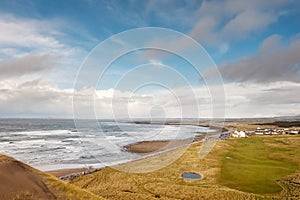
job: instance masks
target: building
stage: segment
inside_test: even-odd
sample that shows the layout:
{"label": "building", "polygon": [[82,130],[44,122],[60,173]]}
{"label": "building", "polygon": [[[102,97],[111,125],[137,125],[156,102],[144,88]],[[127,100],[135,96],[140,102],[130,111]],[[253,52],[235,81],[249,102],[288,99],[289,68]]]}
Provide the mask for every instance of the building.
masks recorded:
{"label": "building", "polygon": [[238,130],[234,131],[235,132],[231,134],[232,137],[239,138],[237,137],[245,138],[246,137],[246,133],[243,131],[236,131]]}
{"label": "building", "polygon": [[295,130],[289,130],[291,131],[286,131],[286,134],[296,135],[299,134],[299,131]]}

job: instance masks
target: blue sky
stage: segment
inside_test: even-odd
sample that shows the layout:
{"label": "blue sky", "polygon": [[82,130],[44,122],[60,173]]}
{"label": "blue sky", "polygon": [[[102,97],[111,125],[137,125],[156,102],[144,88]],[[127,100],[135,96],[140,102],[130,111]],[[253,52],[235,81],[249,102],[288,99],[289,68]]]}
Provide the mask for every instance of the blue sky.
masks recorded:
{"label": "blue sky", "polygon": [[[2,0],[0,4],[0,74],[0,88],[6,98],[0,98],[0,108],[4,116],[44,117],[50,116],[69,117],[73,114],[71,107],[63,102],[65,98],[71,99],[74,82],[81,64],[87,55],[101,42],[115,34],[135,28],[152,27],[168,28],[183,33],[197,41],[203,46],[218,67],[223,78],[226,95],[226,109],[229,117],[244,117],[290,115],[296,115],[300,104],[297,95],[293,98],[289,97],[285,101],[275,102],[267,99],[271,96],[280,96],[285,93],[298,93],[300,78],[299,56],[300,43],[300,4],[297,0],[251,1],[230,0],[224,1],[198,1],[194,0],[186,1],[182,0],[142,1],[135,0],[127,1],[74,0],[58,1],[30,0],[32,1]],[[201,90],[202,85],[201,79],[188,64],[174,56],[161,57],[152,59],[137,60],[130,58],[133,54],[116,62],[107,73],[101,85],[96,88],[100,92],[109,94],[115,83],[129,70],[138,64],[149,63],[159,66],[167,65],[172,67],[184,76],[196,90]],[[204,79],[209,80],[216,75],[213,69],[203,68],[202,74]],[[177,113],[169,106],[171,100],[167,99],[162,103],[170,113]],[[239,99],[249,99],[244,104],[237,108]],[[34,95],[29,93],[29,87],[38,90]],[[254,107],[265,108],[260,112],[253,111]],[[163,72],[158,71],[157,76],[163,76]],[[56,107],[62,108],[58,111],[52,111]],[[157,94],[139,94],[154,96]],[[172,77],[164,76],[171,81]],[[41,106],[25,106],[35,104]],[[42,105],[46,109],[39,110]],[[210,113],[206,113],[200,116],[206,116]],[[7,107],[14,107],[10,111]]]}
{"label": "blue sky", "polygon": [[[202,17],[207,17],[207,14],[201,14],[201,8],[206,4],[212,4],[206,7],[221,7],[216,9],[223,9],[222,6],[227,1],[214,1],[206,3],[201,1],[95,1],[91,0],[83,1],[70,0],[64,1],[5,1],[1,1],[1,14],[13,16],[13,17],[28,20],[46,21],[56,27],[61,34],[55,36],[61,43],[79,47],[89,51],[96,46],[96,44],[115,34],[129,29],[149,26],[169,28],[188,34]],[[254,26],[256,28],[246,31],[243,36],[221,37],[220,40],[229,45],[227,53],[223,53],[217,49],[221,44],[211,45],[207,42],[201,43],[201,39],[197,39],[214,57],[215,62],[220,63],[223,61],[233,61],[252,54],[258,49],[260,44],[264,39],[273,34],[277,34],[288,40],[300,31],[299,20],[300,14],[298,1],[278,1],[261,3],[255,0],[251,5],[245,5],[245,8],[236,11],[228,14],[218,14],[213,10],[211,15],[216,18],[220,18],[219,15],[223,18],[219,21],[213,32],[217,32],[221,31],[225,24],[230,22],[240,12],[247,10],[247,6],[252,7],[251,9],[262,13],[267,18],[265,22],[260,25]],[[241,1],[231,1],[233,6],[241,3]],[[259,25],[260,19],[250,15]],[[237,29],[240,27],[233,27]]]}

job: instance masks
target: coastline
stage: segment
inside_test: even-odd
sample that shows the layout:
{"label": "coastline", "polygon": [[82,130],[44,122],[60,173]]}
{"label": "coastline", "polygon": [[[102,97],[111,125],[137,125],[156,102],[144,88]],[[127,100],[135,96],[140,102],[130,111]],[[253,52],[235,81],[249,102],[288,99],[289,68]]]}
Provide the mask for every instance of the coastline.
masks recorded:
{"label": "coastline", "polygon": [[[160,155],[177,149],[183,147],[188,146],[194,143],[203,142],[206,136],[210,132],[200,132],[193,138],[178,140],[161,140],[145,141],[141,141],[123,146],[123,150],[131,153],[135,153],[144,156],[139,158],[125,161],[120,163],[116,163],[111,165],[100,167],[91,166],[90,168],[67,168],[51,170],[45,172],[49,173],[61,179],[69,181],[79,176],[89,174],[107,167],[111,167],[133,162],[139,160],[147,159],[147,158]],[[133,122],[139,124],[148,124],[171,125],[190,125],[195,126],[208,127],[216,133],[220,132],[220,134],[229,131],[226,127],[220,127],[216,125],[210,127],[208,124],[193,122],[169,122],[161,123],[157,122],[153,123],[147,122]]]}
{"label": "coastline", "polygon": [[[259,158],[264,163],[268,163],[268,169],[272,166],[272,162],[279,162],[273,160],[273,157],[281,159],[283,155],[290,158],[290,155],[284,151],[275,152],[276,148],[288,148],[293,152],[299,145],[299,136],[281,135],[276,136],[252,137],[249,139],[230,139],[226,142],[220,141],[206,159],[200,161],[197,153],[201,147],[201,141],[191,141],[191,145],[184,147],[176,146],[172,149],[163,150],[152,153],[148,156],[144,156],[138,159],[129,161],[123,164],[118,164],[98,169],[91,168],[88,172],[88,168],[66,169],[49,171],[45,174],[36,170],[40,174],[46,177],[50,174],[58,176],[71,173],[71,175],[66,177],[60,181],[52,177],[52,181],[59,181],[54,184],[66,184],[65,187],[74,185],[84,189],[102,197],[110,198],[113,192],[117,200],[127,194],[127,199],[132,199],[138,195],[146,195],[153,198],[153,194],[162,197],[178,197],[183,199],[187,197],[195,197],[195,187],[197,184],[197,197],[208,197],[215,198],[217,196],[221,198],[227,196],[229,200],[234,195],[244,195],[243,197],[261,197],[265,194],[271,198],[268,192],[268,188],[276,188],[271,190],[272,194],[277,197],[282,197],[276,192],[283,188],[282,192],[285,192],[285,188],[293,185],[299,176],[293,174],[294,164],[290,169],[288,174],[290,178],[285,178],[287,173],[285,170],[281,170],[280,180],[277,177],[277,173],[270,174],[272,181],[269,180],[269,175],[258,177],[259,180],[267,184],[267,188],[256,187],[258,181],[247,180],[247,176],[240,174],[239,165],[250,161],[246,158],[240,155],[241,161],[235,162],[230,156],[234,154],[241,155],[245,152],[250,153],[252,157],[256,158],[257,154],[253,149],[259,150],[263,153]],[[146,171],[145,167],[149,166],[149,169],[156,166],[178,154],[180,151],[184,152],[177,161],[157,171],[142,175],[133,173],[128,173],[128,171],[138,172],[139,170]],[[181,175],[187,172],[196,173],[202,176],[201,181],[183,179]],[[219,180],[219,169],[228,166],[232,169],[236,170],[223,171],[227,176],[223,177],[221,186]],[[250,165],[244,170],[249,170],[254,173],[265,169],[265,165],[257,165],[258,169],[254,168]],[[144,193],[144,190],[136,187],[146,182],[150,182],[148,193]],[[280,161],[280,166],[288,166],[295,161],[299,162],[298,158],[290,161],[284,160]],[[229,185],[225,182],[241,177],[242,184],[234,182],[234,185]],[[91,180],[102,180],[103,177],[111,177],[102,181],[96,181],[91,184]],[[162,146],[170,141],[160,141]],[[17,178],[23,178],[23,171],[20,171],[21,175]],[[267,152],[266,147],[275,149]],[[252,192],[247,191],[247,188],[254,188]],[[174,194],[172,188],[175,188],[178,193]],[[159,141],[148,141],[149,144],[154,143]],[[296,157],[299,152],[294,151]],[[77,190],[71,194],[78,194]],[[264,162],[266,158],[269,162]],[[228,129],[232,128],[227,125]],[[188,151],[184,150],[188,147]],[[218,162],[222,159],[222,163]],[[234,164],[234,168],[230,166]],[[84,176],[89,173],[90,175]],[[7,172],[2,174],[8,174]],[[14,180],[20,180],[16,178]],[[239,188],[241,184],[242,188]],[[85,199],[91,199],[90,197]]]}
{"label": "coastline", "polygon": [[[130,144],[123,147],[123,151],[126,151],[131,153],[135,153],[141,155],[142,157],[137,158],[114,164],[101,167],[92,166],[88,168],[68,168],[45,171],[44,172],[51,174],[61,179],[66,181],[70,181],[80,176],[86,175],[100,170],[109,167],[116,167],[122,165],[144,160],[150,157],[153,157],[169,153],[178,149],[184,147],[188,146],[192,144],[202,142],[202,138],[201,141],[199,136],[197,140],[193,139],[194,138],[182,140],[174,140],[152,141],[142,141],[135,143]],[[205,136],[200,137],[204,138]]]}

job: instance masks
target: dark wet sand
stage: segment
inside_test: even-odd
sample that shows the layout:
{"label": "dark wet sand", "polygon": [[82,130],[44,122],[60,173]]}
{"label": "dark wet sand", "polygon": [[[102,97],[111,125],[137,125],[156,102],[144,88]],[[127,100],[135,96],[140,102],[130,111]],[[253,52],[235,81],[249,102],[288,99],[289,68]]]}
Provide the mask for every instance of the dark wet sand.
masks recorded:
{"label": "dark wet sand", "polygon": [[194,142],[198,142],[202,140],[205,136],[203,135],[199,135],[192,139],[176,140],[170,140],[150,141],[144,141],[131,144],[127,145],[123,147],[124,150],[133,153],[144,154],[157,152],[175,148],[186,145],[188,145]]}

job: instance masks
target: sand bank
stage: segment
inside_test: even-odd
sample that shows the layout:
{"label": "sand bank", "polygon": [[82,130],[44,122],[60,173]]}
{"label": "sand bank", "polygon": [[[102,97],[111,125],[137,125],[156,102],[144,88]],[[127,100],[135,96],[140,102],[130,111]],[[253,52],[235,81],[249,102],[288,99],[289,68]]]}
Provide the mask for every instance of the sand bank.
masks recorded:
{"label": "sand bank", "polygon": [[199,142],[203,140],[205,136],[203,135],[199,135],[194,138],[187,139],[181,140],[170,140],[150,141],[143,141],[127,145],[123,147],[124,150],[132,153],[145,154],[149,153],[153,153],[161,151],[165,151],[169,149],[172,149],[191,144],[194,142]]}

